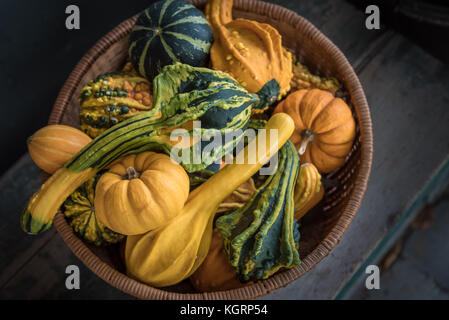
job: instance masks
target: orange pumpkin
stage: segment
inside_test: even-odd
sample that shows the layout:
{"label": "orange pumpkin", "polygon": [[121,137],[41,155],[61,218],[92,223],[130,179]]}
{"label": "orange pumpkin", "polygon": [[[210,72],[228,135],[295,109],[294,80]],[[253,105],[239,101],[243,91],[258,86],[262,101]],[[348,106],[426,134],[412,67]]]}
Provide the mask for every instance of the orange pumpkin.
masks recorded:
{"label": "orange pumpkin", "polygon": [[329,173],[341,167],[345,162],[346,158],[352,147],[356,132],[356,124],[350,108],[342,99],[336,98],[329,92],[318,89],[302,90],[296,91],[288,95],[286,99],[279,104],[275,110],[274,113],[283,112],[289,114],[293,119],[295,123],[295,130],[290,139],[298,149],[302,163],[312,163],[316,166],[320,173]]}
{"label": "orange pumpkin", "polygon": [[102,223],[115,232],[125,235],[138,235],[165,225],[173,218],[180,213],[189,194],[189,177],[182,167],[171,160],[169,156],[153,152],[145,152],[137,155],[131,155],[121,159],[111,165],[108,171],[102,175],[96,186],[96,193],[94,204],[98,218]]}
{"label": "orange pumpkin", "polygon": [[231,264],[226,254],[223,249],[223,243],[221,233],[216,229],[214,229],[209,251],[204,261],[196,271],[190,276],[190,281],[195,289],[201,292],[208,292],[220,290],[229,290],[239,288],[247,285],[251,283],[243,283],[239,281]]}
{"label": "orange pumpkin", "polygon": [[60,168],[92,140],[91,138],[81,131],[73,127],[62,125],[49,125],[40,129],[29,138],[27,142],[29,154],[37,166],[41,169],[50,174],[52,174]]}

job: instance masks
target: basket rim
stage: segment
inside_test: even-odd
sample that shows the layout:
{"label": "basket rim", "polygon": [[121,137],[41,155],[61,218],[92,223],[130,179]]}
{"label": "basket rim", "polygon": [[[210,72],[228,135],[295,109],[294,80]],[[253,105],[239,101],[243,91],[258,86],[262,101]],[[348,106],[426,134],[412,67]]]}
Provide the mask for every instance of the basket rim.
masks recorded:
{"label": "basket rim", "polygon": [[[234,7],[240,11],[250,12],[263,15],[301,29],[302,35],[320,43],[330,54],[336,62],[338,70],[347,77],[345,83],[354,106],[360,129],[361,143],[361,156],[358,174],[348,200],[333,228],[311,253],[304,257],[298,267],[276,274],[268,279],[259,281],[251,285],[242,288],[223,291],[196,293],[178,293],[152,287],[148,285],[137,281],[118,271],[103,261],[90,250],[83,241],[74,234],[61,212],[55,216],[54,225],[63,240],[76,256],[95,274],[114,287],[126,293],[141,299],[231,299],[238,300],[258,298],[285,286],[297,279],[309,271],[327,256],[339,242],[355,216],[361,204],[370,175],[373,155],[373,142],[372,125],[369,107],[361,84],[350,63],[341,51],[309,21],[295,12],[278,5],[256,0],[235,0]],[[77,86],[86,72],[97,59],[111,46],[128,35],[137,19],[136,15],[120,24],[100,39],[80,60],[64,84],[55,102],[49,118],[49,124],[57,124],[61,123],[63,115],[72,98]],[[196,6],[203,6],[207,0],[189,0]]]}

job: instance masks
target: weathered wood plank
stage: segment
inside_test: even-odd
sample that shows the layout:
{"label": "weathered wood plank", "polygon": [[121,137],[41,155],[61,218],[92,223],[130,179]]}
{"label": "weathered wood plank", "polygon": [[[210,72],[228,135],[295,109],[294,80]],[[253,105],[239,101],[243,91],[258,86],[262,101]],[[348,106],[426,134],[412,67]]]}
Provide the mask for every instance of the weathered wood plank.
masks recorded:
{"label": "weathered wood plank", "polygon": [[0,226],[1,241],[0,242],[0,288],[4,285],[15,272],[19,269],[54,236],[56,232],[52,230],[40,238],[28,236],[21,230],[19,221],[20,213],[27,200],[39,187],[41,183],[40,175],[40,171],[32,162],[31,158],[25,154],[0,180],[0,206],[2,214],[2,222]]}
{"label": "weathered wood plank", "polygon": [[[0,298],[5,299],[133,299],[132,297],[112,287],[94,274],[77,259],[71,252],[60,237],[57,235],[49,241],[47,245],[31,258],[24,268],[19,271],[4,287],[0,289]],[[80,273],[80,289],[76,290],[68,290],[65,285],[66,279],[68,275],[65,272],[67,265],[75,265],[79,267]]]}
{"label": "weathered wood plank", "polygon": [[[69,299],[106,298],[117,299],[130,297],[111,287],[82,264],[71,252],[53,228],[43,235],[35,236],[28,236],[20,229],[19,216],[22,208],[41,183],[40,170],[35,166],[30,157],[26,153],[0,180],[0,206],[2,210],[2,223],[0,227],[0,299]],[[66,276],[65,271],[67,266],[72,264],[79,266],[81,273],[81,290],[66,290],[65,285]]]}
{"label": "weathered wood plank", "polygon": [[446,163],[449,152],[449,112],[447,106],[449,102],[449,68],[397,34],[382,51],[366,67],[359,75],[366,91],[372,114],[375,146],[373,166],[369,186],[360,210],[341,242],[332,253],[313,270],[286,288],[267,296],[268,299],[331,299],[337,293],[369,255],[398,218],[410,205],[439,167]]}
{"label": "weathered wood plank", "polygon": [[380,283],[380,290],[368,290],[363,286],[357,287],[349,297],[353,299],[415,299],[434,300],[449,300],[449,278],[448,269],[449,243],[447,239],[447,232],[449,224],[449,186],[445,191],[419,214],[401,239],[401,247],[398,255],[391,266],[381,270]]}

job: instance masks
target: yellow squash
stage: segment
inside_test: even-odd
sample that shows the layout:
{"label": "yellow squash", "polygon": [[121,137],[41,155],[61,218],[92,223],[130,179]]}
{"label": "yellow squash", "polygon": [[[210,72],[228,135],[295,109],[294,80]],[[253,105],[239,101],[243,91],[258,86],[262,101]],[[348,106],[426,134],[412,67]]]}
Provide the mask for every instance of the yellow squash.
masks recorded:
{"label": "yellow squash", "polygon": [[38,130],[29,138],[27,142],[29,154],[37,166],[41,169],[50,174],[52,174],[58,170],[86,145],[90,143],[92,139],[84,133],[76,128],[64,125],[48,125]]}
{"label": "yellow squash", "polygon": [[181,211],[189,193],[189,179],[187,174],[181,166],[171,160],[168,155],[152,152],[146,152],[136,155],[130,155],[116,162],[109,168],[108,172],[102,175],[96,186],[95,207],[98,218],[110,229],[123,235],[132,235],[141,234],[164,225]]}
{"label": "yellow squash", "polygon": [[[278,150],[289,138],[293,132],[294,126],[292,119],[287,114],[279,113],[271,118],[266,125],[267,132],[265,141],[265,150],[257,154],[255,163],[248,163],[248,150],[255,150],[261,135],[258,135],[244,150],[244,162],[240,164],[229,164],[197,188],[191,192],[185,205],[181,212],[165,226],[142,235],[129,236],[126,243],[125,256],[127,271],[130,276],[148,284],[158,287],[173,285],[189,277],[203,262],[209,250],[212,236],[213,220],[219,204],[244,182],[254,175]],[[277,137],[272,135],[271,129],[277,130]]]}
{"label": "yellow squash", "polygon": [[306,163],[301,166],[298,175],[294,194],[295,212],[295,218],[298,220],[302,218],[305,214],[319,203],[322,199],[324,195],[324,189],[321,180],[321,176],[316,168],[313,164]]}

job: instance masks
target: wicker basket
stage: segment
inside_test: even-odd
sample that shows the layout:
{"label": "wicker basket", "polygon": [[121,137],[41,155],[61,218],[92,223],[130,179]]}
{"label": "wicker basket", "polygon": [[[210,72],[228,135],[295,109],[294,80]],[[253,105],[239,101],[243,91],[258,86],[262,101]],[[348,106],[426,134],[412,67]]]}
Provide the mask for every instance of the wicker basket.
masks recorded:
{"label": "wicker basket", "polygon": [[[285,46],[293,50],[300,61],[307,65],[313,72],[327,76],[333,76],[340,80],[349,94],[349,103],[353,109],[357,124],[357,139],[344,167],[326,177],[335,182],[333,187],[327,190],[321,205],[306,216],[302,222],[300,253],[302,260],[300,266],[277,274],[268,279],[243,288],[226,291],[206,293],[196,293],[187,280],[180,284],[167,288],[154,288],[130,278],[126,275],[120,247],[100,248],[86,244],[74,234],[61,213],[56,214],[54,224],[61,237],[77,257],[98,276],[119,290],[142,299],[251,299],[265,295],[292,282],[306,273],[331,252],[338,243],[354,217],[359,207],[366,188],[371,166],[373,149],[372,130],[369,108],[362,88],[356,75],[345,57],[335,45],[306,20],[295,13],[280,6],[252,0],[235,0],[233,17],[243,17],[271,24],[282,34]],[[121,69],[127,56],[127,39],[137,16],[122,23],[101,39],[80,61],[64,85],[56,101],[49,119],[50,124],[65,124],[78,127],[78,95],[82,86],[89,80],[102,73]],[[193,4],[202,9],[206,0],[193,0]]]}

